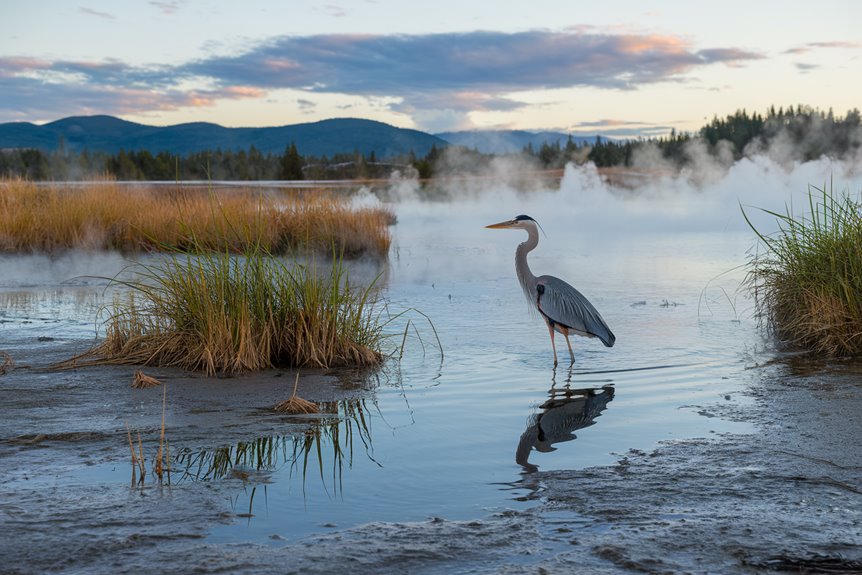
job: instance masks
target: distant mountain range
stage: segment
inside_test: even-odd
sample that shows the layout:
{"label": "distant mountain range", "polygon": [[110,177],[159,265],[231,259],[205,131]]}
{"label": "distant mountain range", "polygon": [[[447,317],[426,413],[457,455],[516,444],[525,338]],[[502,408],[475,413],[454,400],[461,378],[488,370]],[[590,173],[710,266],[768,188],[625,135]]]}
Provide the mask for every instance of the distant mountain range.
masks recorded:
{"label": "distant mountain range", "polygon": [[[181,155],[207,150],[247,150],[252,146],[265,153],[281,153],[293,142],[302,156],[327,156],[358,151],[366,155],[374,153],[379,159],[413,153],[421,158],[435,146],[441,148],[453,144],[496,154],[518,152],[530,143],[536,150],[544,143],[565,145],[569,135],[555,132],[503,131],[499,130],[450,132],[431,134],[416,130],[399,128],[377,121],[352,118],[333,119],[278,127],[232,128],[202,122],[160,127],[130,122],[112,116],[99,115],[66,118],[42,125],[20,122],[0,124],[0,149],[21,148],[34,148],[50,152],[64,146],[67,150],[116,153],[122,150],[148,150],[153,153],[166,152]],[[575,142],[594,142],[594,138],[574,138]]]}

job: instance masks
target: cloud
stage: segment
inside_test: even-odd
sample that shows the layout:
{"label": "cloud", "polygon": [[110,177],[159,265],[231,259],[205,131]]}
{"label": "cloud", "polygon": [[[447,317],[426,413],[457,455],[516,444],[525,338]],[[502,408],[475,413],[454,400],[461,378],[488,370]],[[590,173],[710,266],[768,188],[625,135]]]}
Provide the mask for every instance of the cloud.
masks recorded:
{"label": "cloud", "polygon": [[275,38],[240,55],[210,58],[182,66],[184,73],[275,88],[368,95],[398,95],[420,91],[475,91],[498,95],[514,91],[585,86],[613,89],[631,89],[639,85],[672,80],[698,67],[721,62],[734,64],[760,58],[758,54],[732,48],[723,48],[695,51],[683,40],[675,36],[594,34],[538,31],[512,33],[480,32],[419,35],[324,35]]}
{"label": "cloud", "polygon": [[97,17],[110,20],[114,20],[117,18],[112,14],[108,13],[94,10],[86,7],[80,7],[79,12],[83,14]]}
{"label": "cloud", "polygon": [[345,17],[347,14],[346,10],[342,7],[338,5],[331,4],[327,4],[324,8],[329,15],[338,18]]}
{"label": "cloud", "polygon": [[148,3],[153,6],[166,15],[172,15],[178,11],[186,2],[183,0],[174,0],[162,1],[152,0]]}
{"label": "cloud", "polygon": [[818,69],[820,66],[816,64],[798,62],[794,65],[800,72],[805,73]]}
{"label": "cloud", "polygon": [[[207,89],[182,90],[168,87],[156,90],[149,86],[123,85],[107,82],[99,83],[75,82],[55,83],[54,76],[64,77],[55,70],[36,78],[28,77],[6,77],[0,72],[0,83],[4,87],[0,92],[0,110],[13,110],[8,116],[19,121],[36,119],[51,120],[68,115],[101,114],[121,115],[155,111],[170,111],[184,108],[212,106],[222,100],[257,99],[265,96],[265,91],[253,86],[230,86]],[[106,74],[101,67],[94,67],[101,72],[101,78],[123,76],[115,70]],[[4,68],[4,60],[0,58],[0,69]]]}
{"label": "cloud", "polygon": [[[449,118],[450,123],[466,123],[464,116],[473,110],[510,111],[526,105],[513,95],[519,92],[580,87],[629,91],[648,84],[685,80],[688,75],[704,67],[722,63],[733,66],[762,58],[759,54],[731,47],[695,50],[688,41],[678,36],[649,34],[609,34],[586,28],[558,32],[541,30],[513,33],[486,31],[416,35],[372,35],[350,34],[276,37],[231,55],[213,55],[194,61],[172,65],[133,66],[114,60],[91,62],[0,58],[0,89],[7,95],[0,97],[0,115],[17,112],[22,99],[8,93],[18,90],[64,104],[53,113],[79,113],[90,106],[76,98],[87,93],[84,101],[101,103],[101,114],[127,110],[129,100],[143,105],[136,113],[174,108],[185,102],[208,102],[215,98],[264,97],[270,91],[283,89],[389,99],[391,108],[419,117]],[[150,2],[167,13],[179,7],[179,2]],[[39,87],[38,83],[52,83],[53,94]],[[29,102],[35,108],[49,109],[48,105]]]}
{"label": "cloud", "polygon": [[598,133],[606,137],[627,139],[634,138],[646,138],[666,136],[675,128],[670,125],[631,120],[599,119],[600,120],[580,122],[567,130],[575,135],[585,136]]}
{"label": "cloud", "polygon": [[862,42],[840,41],[829,41],[825,42],[812,42],[791,48],[783,52],[786,54],[804,54],[819,49],[850,49],[850,50],[862,48]]}
{"label": "cloud", "polygon": [[591,128],[602,127],[600,128],[609,127],[617,128],[627,126],[641,126],[646,124],[645,122],[621,120],[609,119],[601,119],[593,121],[579,122],[573,129]]}
{"label": "cloud", "polygon": [[297,104],[300,109],[309,111],[315,108],[317,105],[315,101],[300,98],[296,100]]}

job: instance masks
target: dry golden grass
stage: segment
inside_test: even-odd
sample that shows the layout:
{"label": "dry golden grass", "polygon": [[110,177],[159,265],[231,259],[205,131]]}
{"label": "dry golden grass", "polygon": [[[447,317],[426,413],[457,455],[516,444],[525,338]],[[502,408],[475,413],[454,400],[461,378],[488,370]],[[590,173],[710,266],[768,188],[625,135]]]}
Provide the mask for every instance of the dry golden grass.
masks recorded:
{"label": "dry golden grass", "polygon": [[13,367],[14,363],[10,355],[6,352],[0,350],[0,375],[3,375],[7,373],[7,371]]}
{"label": "dry golden grass", "polygon": [[117,250],[128,252],[199,248],[242,252],[252,242],[261,242],[262,247],[276,254],[298,249],[336,251],[349,257],[363,255],[386,257],[391,240],[388,227],[395,218],[390,210],[383,208],[355,208],[341,195],[325,190],[290,190],[268,191],[250,187],[217,189],[146,185],[125,185],[108,181],[82,185],[59,184],[39,185],[22,180],[0,180],[0,252],[54,252],[68,249]]}
{"label": "dry golden grass", "polygon": [[133,377],[132,388],[140,389],[159,386],[162,382],[155,378],[147,375],[140,370],[136,370]]}
{"label": "dry golden grass", "polygon": [[273,411],[295,415],[302,414],[312,414],[320,412],[318,406],[314,403],[297,396],[297,391],[299,379],[299,373],[297,373],[292,396],[288,399],[278,403],[273,407]]}

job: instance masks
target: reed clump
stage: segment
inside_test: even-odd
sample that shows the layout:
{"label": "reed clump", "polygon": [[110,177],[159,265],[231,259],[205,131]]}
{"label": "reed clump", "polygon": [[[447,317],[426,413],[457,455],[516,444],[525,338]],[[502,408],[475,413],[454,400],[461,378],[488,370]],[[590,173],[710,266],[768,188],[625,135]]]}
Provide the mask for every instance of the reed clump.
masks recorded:
{"label": "reed clump", "polygon": [[780,229],[775,235],[764,235],[755,228],[743,210],[747,222],[757,234],[766,249],[765,253],[753,259],[749,273],[749,283],[754,290],[758,309],[778,336],[791,344],[828,357],[856,356],[862,354],[862,215],[860,202],[847,193],[837,194],[825,185],[821,188],[809,186],[809,214],[796,217],[789,208],[785,214],[766,211],[777,218]]}
{"label": "reed clump", "polygon": [[275,257],[259,244],[240,254],[225,252],[175,253],[148,264],[136,264],[135,280],[114,280],[129,288],[124,299],[115,300],[106,322],[106,336],[91,350],[65,363],[70,368],[95,363],[170,366],[213,374],[249,372],[269,368],[294,367],[375,366],[382,362],[382,328],[374,311],[377,294],[374,284],[359,289],[350,285],[341,258],[333,257],[327,271],[318,270],[315,265]]}
{"label": "reed clump", "polygon": [[24,180],[2,180],[0,184],[0,252],[54,252],[71,249],[118,250],[123,252],[162,251],[178,248],[241,252],[257,242],[270,252],[280,254],[299,249],[329,251],[333,246],[348,257],[367,255],[386,258],[391,241],[389,226],[394,217],[391,210],[381,206],[353,207],[345,196],[326,190],[267,190],[239,187],[223,188],[118,184],[112,180],[81,185],[65,184],[38,185]]}

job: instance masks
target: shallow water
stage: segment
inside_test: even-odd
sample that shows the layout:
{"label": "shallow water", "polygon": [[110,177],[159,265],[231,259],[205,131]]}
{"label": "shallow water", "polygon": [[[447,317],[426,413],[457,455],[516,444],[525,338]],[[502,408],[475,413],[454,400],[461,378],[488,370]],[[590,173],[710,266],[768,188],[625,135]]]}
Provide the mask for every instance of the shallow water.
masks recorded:
{"label": "shallow water", "polygon": [[[628,453],[649,452],[664,442],[751,435],[753,424],[725,411],[744,409],[754,401],[745,391],[757,374],[750,369],[773,357],[755,323],[752,301],[741,288],[753,235],[741,228],[654,230],[652,225],[609,231],[596,219],[577,227],[578,209],[556,211],[546,195],[506,195],[437,204],[408,201],[395,205],[398,218],[383,294],[389,314],[411,309],[388,325],[395,346],[408,331],[403,357],[376,374],[317,372],[318,383],[301,387],[302,397],[327,402],[328,414],[319,418],[275,416],[263,409],[287,395],[294,377],[280,372],[210,382],[167,371],[166,427],[174,459],[170,489],[150,483],[131,489],[125,425],[143,433],[148,450],[157,437],[163,390],[128,390],[131,367],[44,374],[23,366],[3,377],[17,396],[5,402],[0,453],[10,471],[3,481],[8,518],[27,510],[16,528],[20,534],[64,526],[69,539],[122,537],[123,556],[107,544],[89,563],[51,557],[50,549],[61,555],[62,546],[45,533],[33,538],[41,559],[25,558],[38,568],[111,571],[111,565],[144,563],[140,534],[163,522],[173,546],[187,540],[218,569],[261,567],[247,557],[227,556],[240,543],[278,548],[319,536],[368,543],[354,528],[374,540],[390,538],[404,547],[387,560],[398,566],[417,539],[439,538],[455,548],[472,522],[498,518],[482,527],[511,565],[520,551],[505,529],[532,531],[533,520],[516,519],[565,494],[566,474],[611,466]],[[0,267],[16,271],[0,280],[0,348],[34,366],[83,346],[93,335],[97,311],[111,296],[104,281],[80,276],[112,276],[126,264],[119,258],[77,253],[71,260],[5,256]],[[547,331],[540,318],[532,317],[514,274],[514,248],[526,235],[515,230],[486,230],[483,226],[528,211],[522,204],[534,207],[547,234],[529,260],[535,274],[551,273],[569,280],[596,305],[617,337],[616,346],[605,349],[598,340],[573,339],[577,363],[567,366],[565,343],[557,338],[561,364],[555,369]],[[449,568],[437,548],[427,550],[429,570]],[[292,569],[313,571],[320,558],[297,556]],[[356,263],[354,272],[371,278],[378,270],[373,264]],[[111,534],[99,531],[97,516],[117,523]],[[568,528],[583,522],[569,509],[561,513]],[[549,541],[542,553],[553,555],[561,550]],[[639,216],[628,214],[623,224],[635,224]]]}

